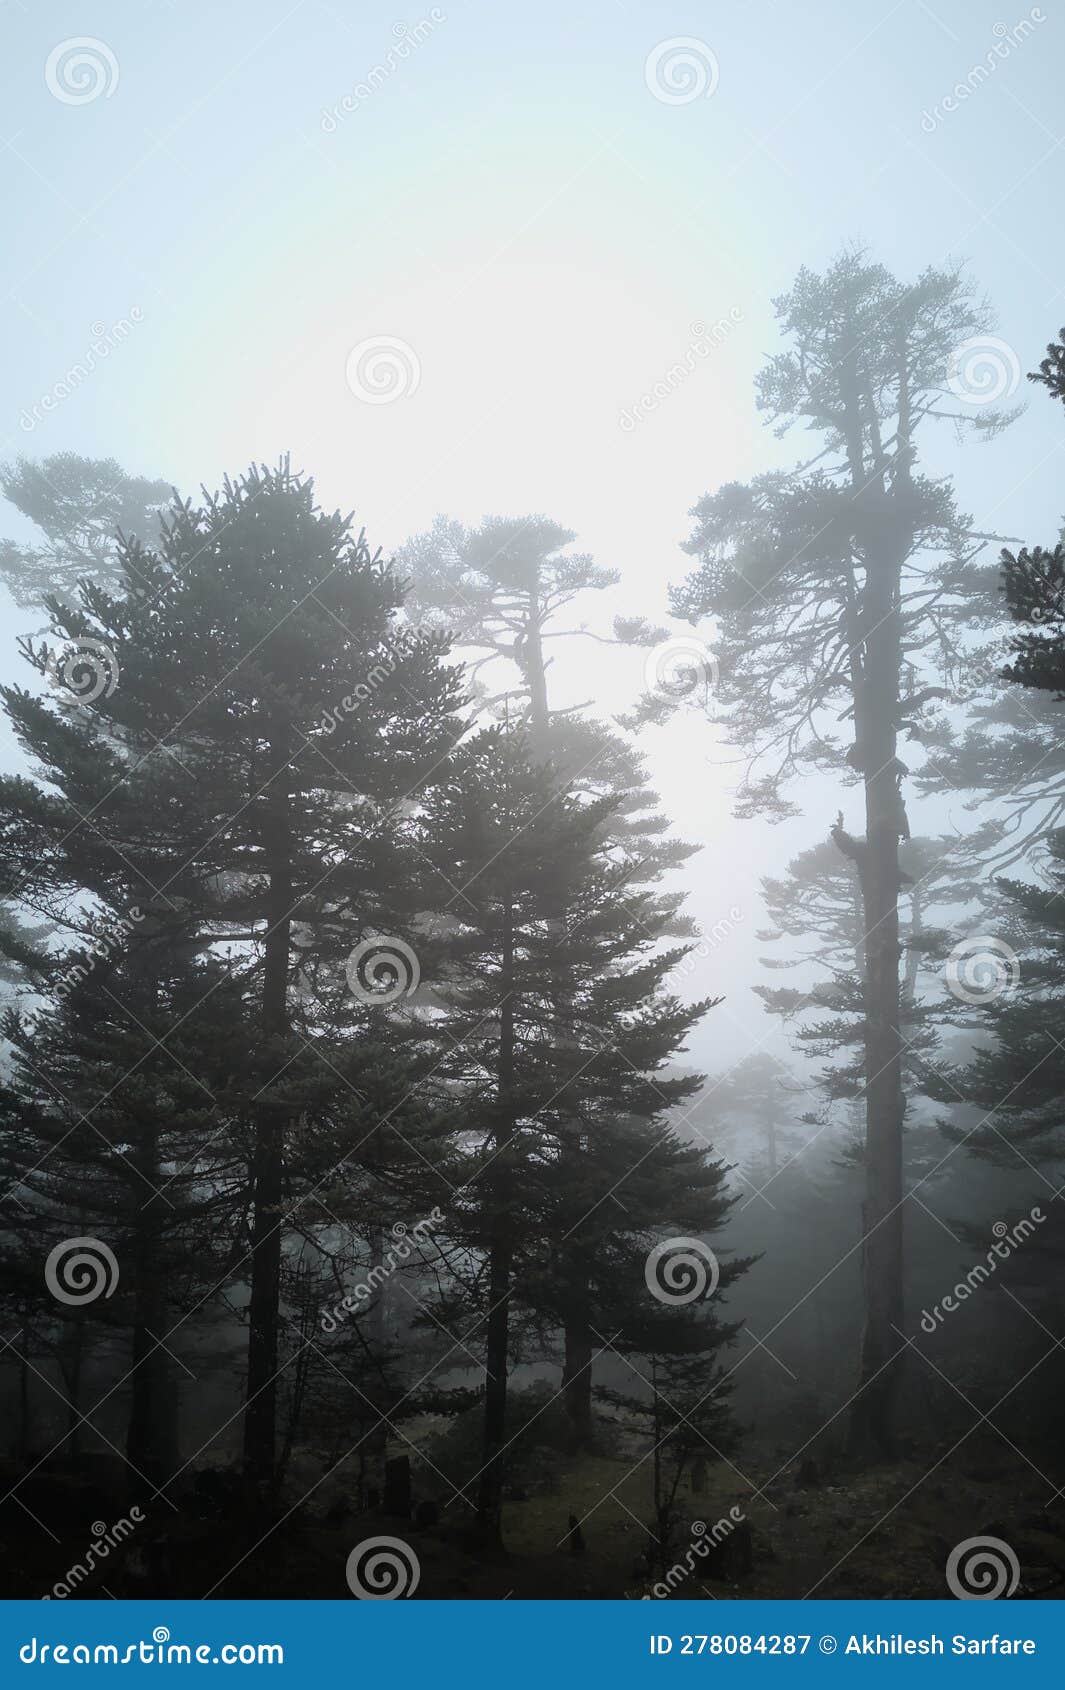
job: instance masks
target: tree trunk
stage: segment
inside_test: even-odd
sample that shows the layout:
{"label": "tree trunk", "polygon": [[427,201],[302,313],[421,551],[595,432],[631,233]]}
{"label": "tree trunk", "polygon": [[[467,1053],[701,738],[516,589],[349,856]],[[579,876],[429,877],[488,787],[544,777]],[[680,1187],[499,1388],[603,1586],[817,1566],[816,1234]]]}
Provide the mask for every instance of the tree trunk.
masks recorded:
{"label": "tree trunk", "polygon": [[[592,1438],[592,1380],[593,1345],[587,1322],[577,1313],[567,1320],[564,1330],[564,1356],[561,1387],[576,1447],[588,1447]],[[530,605],[522,649],[522,669],[530,697],[530,722],[532,742],[538,756],[546,762],[550,755],[550,718],[541,628],[541,611],[538,595],[534,590],[530,595]],[[579,1189],[581,1148],[579,1134],[575,1124],[573,1141],[563,1144],[562,1156],[572,1175],[574,1189]],[[571,1293],[578,1308],[590,1303],[590,1285],[586,1274],[575,1276],[570,1272]]]}
{"label": "tree trunk", "polygon": [[[244,1423],[244,1472],[250,1486],[261,1496],[272,1490],[275,1472],[278,1341],[282,1242],[283,1164],[287,1110],[266,1092],[256,1109],[253,1175],[252,1255],[246,1403]],[[268,1061],[272,1047],[279,1053],[288,1031],[288,983],[292,894],[291,863],[291,822],[286,743],[279,734],[271,745],[277,771],[270,785],[266,846],[269,878],[261,1018],[262,1035]]]}
{"label": "tree trunk", "polygon": [[866,590],[866,719],[860,732],[865,754],[866,833],[863,884],[866,933],[865,1014],[866,1124],[866,1198],[863,1207],[863,1269],[866,1309],[858,1393],[852,1409],[851,1433],[854,1444],[889,1456],[894,1452],[893,1411],[897,1393],[903,1312],[902,1122],[903,1116],[899,989],[898,849],[900,800],[896,762],[897,665],[892,669],[892,654],[898,650],[897,599],[898,570],[872,568]]}
{"label": "tree trunk", "polygon": [[81,1452],[81,1431],[82,1423],[80,1409],[82,1376],[85,1356],[85,1322],[80,1316],[74,1320],[67,1353],[60,1359],[68,1401],[68,1430],[64,1453],[71,1460],[77,1459]]}
{"label": "tree trunk", "polygon": [[130,1491],[139,1493],[146,1479],[158,1487],[170,1476],[167,1470],[167,1403],[169,1391],[167,1355],[158,1341],[165,1328],[164,1271],[159,1248],[161,1199],[154,1195],[161,1181],[158,1159],[158,1132],[154,1123],[146,1124],[136,1151],[136,1167],[153,1193],[138,1211],[135,1242],[135,1301],[130,1382],[131,1396],[126,1445]]}
{"label": "tree trunk", "polygon": [[15,1453],[16,1466],[21,1470],[29,1465],[30,1451],[30,1406],[29,1361],[30,1330],[28,1320],[24,1318],[21,1327],[19,1353],[19,1408],[17,1437]]}
{"label": "tree trunk", "polygon": [[513,940],[509,909],[505,919],[502,954],[502,989],[498,1075],[499,1120],[492,1138],[493,1166],[491,1172],[492,1215],[489,1254],[489,1311],[486,1324],[484,1437],[477,1509],[479,1523],[490,1541],[502,1542],[502,1451],[505,1443],[511,1266],[509,1147],[514,1128],[513,1106],[514,1064]]}
{"label": "tree trunk", "polygon": [[899,840],[906,828],[896,759],[900,648],[899,602],[902,548],[892,548],[894,555],[869,559],[863,603],[864,680],[856,700],[855,725],[865,786],[866,834],[861,870],[865,924],[866,1195],[863,1210],[863,1274],[866,1310],[858,1391],[851,1413],[851,1441],[856,1450],[890,1457],[894,1452],[893,1416],[899,1386],[903,1314],[903,1226],[902,1139],[904,1106],[900,1017]]}
{"label": "tree trunk", "polygon": [[778,1156],[776,1110],[772,1098],[763,1114],[763,1121],[765,1128],[767,1160],[770,1179],[775,1179],[778,1171]]}
{"label": "tree trunk", "polygon": [[565,1330],[565,1350],[562,1384],[566,1407],[574,1440],[577,1447],[587,1447],[592,1438],[592,1371],[593,1345],[591,1332],[575,1317],[567,1322]]}
{"label": "tree trunk", "polygon": [[895,1449],[894,1422],[903,1351],[903,1224],[902,1141],[904,1106],[900,1020],[899,840],[907,832],[897,751],[901,657],[901,572],[914,540],[908,511],[910,435],[904,345],[900,361],[899,419],[894,460],[888,465],[874,429],[870,445],[875,471],[867,474],[862,447],[861,402],[853,366],[842,377],[847,406],[852,501],[868,510],[861,539],[866,574],[861,604],[861,676],[854,695],[855,761],[864,779],[866,834],[859,859],[864,915],[865,976],[866,1192],[862,1215],[865,1312],[858,1389],[851,1408],[850,1443],[856,1455],[892,1457]]}

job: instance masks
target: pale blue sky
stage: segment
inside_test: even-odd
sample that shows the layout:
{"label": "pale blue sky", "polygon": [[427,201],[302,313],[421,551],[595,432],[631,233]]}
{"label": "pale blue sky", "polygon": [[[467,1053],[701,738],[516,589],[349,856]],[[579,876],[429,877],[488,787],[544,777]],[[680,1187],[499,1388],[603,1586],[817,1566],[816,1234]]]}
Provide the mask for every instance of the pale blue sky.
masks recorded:
{"label": "pale blue sky", "polygon": [[[688,508],[705,489],[791,458],[754,414],[751,379],[775,339],[770,302],[803,263],[823,267],[844,241],[860,241],[902,275],[959,256],[996,305],[1002,337],[1028,371],[1065,317],[1058,197],[1065,160],[1060,92],[1065,30],[1058,5],[1004,10],[1000,0],[692,6],[620,0],[542,0],[534,7],[447,0],[439,7],[280,0],[0,1],[4,222],[2,455],[76,449],[175,479],[184,491],[287,449],[318,478],[323,501],[355,508],[373,540],[392,548],[443,510],[467,520],[541,509],[579,531],[582,545],[625,574],[616,607],[663,618],[666,581],[683,573]],[[736,900],[749,912],[728,950],[728,983],[711,957],[692,989],[729,989],[736,1020],[759,1037],[765,1024],[750,998],[758,874],[826,828],[821,813],[788,836],[728,821],[723,779],[705,766],[710,738],[687,718],[653,740],[656,775],[681,832],[709,843],[692,868],[694,910],[709,927]],[[1065,506],[1061,412],[1032,390],[1027,415],[1000,442],[958,450],[947,432],[935,467],[952,472],[978,526],[1050,540]],[[387,406],[362,403],[344,378],[350,348],[375,335],[405,341],[421,367],[417,390]],[[706,45],[719,71],[712,96],[669,105],[649,91],[644,64],[659,44],[686,36]],[[110,94],[72,105],[50,92],[44,69],[58,43],[91,36]],[[733,315],[732,327],[677,391],[627,431],[618,420],[692,345],[694,330]],[[31,431],[20,421],[112,323],[141,316],[107,362]],[[574,670],[559,682],[621,708],[640,687],[641,660],[629,658]],[[955,112],[921,122],[1002,38],[993,26],[1038,20]],[[365,82],[376,63],[389,73],[330,129],[321,118]],[[698,1055],[721,1061],[719,1016]],[[420,43],[402,59],[395,45],[423,19]]]}

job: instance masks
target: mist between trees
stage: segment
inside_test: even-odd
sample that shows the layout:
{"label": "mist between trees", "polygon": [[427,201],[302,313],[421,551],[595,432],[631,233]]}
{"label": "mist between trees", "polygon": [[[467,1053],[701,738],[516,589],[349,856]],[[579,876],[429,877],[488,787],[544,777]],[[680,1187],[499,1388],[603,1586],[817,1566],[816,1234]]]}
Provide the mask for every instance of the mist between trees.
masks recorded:
{"label": "mist between trees", "polygon": [[[685,566],[662,569],[659,610],[692,625],[682,640],[619,601],[620,578],[546,515],[439,521],[386,560],[356,518],[320,507],[310,475],[283,458],[193,497],[72,453],[6,465],[0,487],[38,539],[0,548],[3,579],[41,629],[19,641],[25,677],[1,693],[24,762],[2,778],[4,1067],[1,1103],[5,1519],[19,1523],[17,1584],[96,1595],[655,1595],[959,1594],[977,1540],[1022,1595],[1062,1581],[1060,1124],[1065,872],[1065,551],[976,530],[943,477],[922,467],[926,440],[941,423],[988,455],[1014,417],[1012,355],[963,271],[937,268],[905,281],[849,250],[822,276],[804,270],[776,304],[780,339],[758,380],[754,403],[777,431],[805,430],[796,466],[697,495]],[[754,906],[723,884],[704,932],[684,910],[698,848],[674,838],[644,760],[664,732],[685,733],[696,769],[728,760],[737,772],[734,832],[778,825],[779,864]],[[583,640],[641,651],[647,690],[616,720],[560,701],[553,653]],[[790,1055],[738,1054],[721,1006],[738,985],[732,940],[757,929],[767,1036]],[[1065,347],[1054,342],[1033,379],[1060,429]],[[828,791],[819,844],[788,844],[805,799]],[[721,1056],[714,1074],[691,1069],[686,1042],[704,1018]],[[77,1556],[95,1522],[122,1516],[105,1555]],[[692,1003],[684,988],[698,964],[714,991]],[[943,831],[948,792],[972,823]]]}

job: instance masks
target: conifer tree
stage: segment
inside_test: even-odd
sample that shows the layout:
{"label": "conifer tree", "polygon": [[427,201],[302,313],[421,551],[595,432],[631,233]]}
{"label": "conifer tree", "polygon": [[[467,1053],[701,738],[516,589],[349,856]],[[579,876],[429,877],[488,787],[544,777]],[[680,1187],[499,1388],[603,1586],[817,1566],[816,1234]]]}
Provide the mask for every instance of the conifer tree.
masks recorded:
{"label": "conifer tree", "polygon": [[867,1140],[864,1269],[868,1314],[851,1428],[856,1447],[891,1450],[903,1312],[903,1041],[900,1021],[899,846],[910,835],[903,788],[909,771],[897,752],[901,731],[920,745],[920,712],[962,655],[961,630],[995,617],[994,592],[974,560],[985,542],[958,512],[948,484],[920,473],[917,444],[928,422],[948,418],[989,438],[1010,420],[1009,413],[959,404],[955,350],[988,329],[989,317],[955,270],[930,271],[903,285],[859,252],[847,252],[821,277],[804,270],[776,308],[790,346],[770,359],[758,383],[758,405],[782,432],[800,422],[820,437],[812,458],[791,472],[771,471],[747,486],[730,485],[698,502],[688,551],[699,561],[692,576],[673,596],[673,612],[690,618],[716,617],[720,719],[751,760],[739,813],[794,814],[782,783],[802,770],[831,769],[862,788],[864,835],[851,834],[841,820],[832,831],[836,846],[856,864],[862,888],[865,946],[863,990]]}
{"label": "conifer tree", "polygon": [[[489,517],[475,530],[440,516],[431,531],[412,539],[396,561],[410,573],[412,615],[454,629],[457,643],[476,652],[469,672],[488,712],[509,711],[512,699],[528,726],[529,744],[539,758],[554,769],[557,782],[571,793],[613,798],[605,819],[621,854],[619,887],[632,872],[638,877],[655,862],[661,870],[685,861],[691,849],[664,837],[666,825],[646,784],[646,771],[636,751],[611,728],[572,710],[552,706],[549,678],[555,641],[588,640],[605,645],[650,647],[666,636],[641,617],[615,617],[609,636],[574,620],[582,595],[616,586],[618,572],[599,566],[589,554],[571,552],[576,535],[545,516],[517,518]],[[592,1431],[593,1345],[587,1323],[575,1318],[564,1325],[563,1383],[576,1437],[586,1443]],[[568,1153],[573,1186],[587,1182],[579,1165],[581,1135],[573,1132]],[[580,1278],[574,1261],[570,1277],[576,1293]],[[682,918],[673,936],[692,931]]]}
{"label": "conifer tree", "polygon": [[[29,642],[27,649],[40,671],[68,677],[77,654],[108,665],[108,679],[83,693],[72,724],[20,691],[7,700],[19,732],[52,760],[70,753],[65,789],[74,837],[103,841],[83,848],[158,858],[150,888],[185,913],[198,943],[229,948],[230,965],[247,992],[252,1067],[250,1285],[245,1461],[250,1480],[269,1488],[274,1470],[281,1256],[287,1198],[317,1140],[307,1130],[327,1112],[327,1093],[352,1097],[350,1075],[317,1057],[306,1020],[293,1026],[309,969],[329,965],[338,973],[354,942],[377,931],[391,936],[410,889],[390,807],[416,790],[446,756],[457,732],[458,676],[441,665],[442,638],[409,639],[398,622],[403,590],[397,578],[342,516],[318,509],[311,483],[284,464],[275,470],[254,469],[199,505],[174,503],[156,550],[131,537],[121,544],[122,593],[86,581],[75,609],[50,600],[54,634],[70,650]],[[87,751],[78,708],[96,723],[96,741]],[[113,779],[99,782],[109,757]],[[88,810],[93,830],[76,826]]]}
{"label": "conifer tree", "polygon": [[0,542],[0,573],[17,605],[38,609],[51,594],[72,603],[82,578],[115,588],[122,578],[118,552],[119,535],[136,535],[151,545],[158,534],[159,518],[170,500],[172,490],[167,482],[130,475],[113,459],[90,459],[65,451],[37,461],[23,458],[0,467],[0,493],[41,532],[38,543]]}
{"label": "conifer tree", "polygon": [[665,978],[685,949],[660,950],[657,941],[675,911],[676,899],[630,880],[619,897],[615,866],[605,842],[610,799],[583,800],[563,791],[522,734],[487,730],[457,752],[448,776],[426,799],[422,854],[438,868],[441,892],[433,904],[450,922],[448,961],[435,995],[444,1009],[436,1030],[444,1045],[437,1082],[460,1098],[473,1165],[460,1193],[455,1231],[484,1266],[479,1285],[486,1368],[484,1446],[477,1512],[489,1534],[498,1536],[509,1355],[519,1313],[535,1324],[568,1324],[588,1333],[590,1342],[631,1350],[645,1346],[648,1321],[644,1261],[660,1226],[706,1231],[719,1225],[727,1210],[723,1170],[702,1147],[683,1145],[663,1119],[698,1088],[699,1079],[660,1072],[709,1003],[685,1008],[663,988]]}

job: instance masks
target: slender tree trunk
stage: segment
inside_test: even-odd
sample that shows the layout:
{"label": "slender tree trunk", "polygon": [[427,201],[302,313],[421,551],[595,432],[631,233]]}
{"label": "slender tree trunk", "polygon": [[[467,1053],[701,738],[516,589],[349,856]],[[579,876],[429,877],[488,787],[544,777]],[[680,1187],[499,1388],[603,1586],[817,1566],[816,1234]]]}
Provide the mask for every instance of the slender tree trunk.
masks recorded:
{"label": "slender tree trunk", "polygon": [[521,665],[530,697],[530,728],[537,754],[546,759],[549,753],[549,709],[541,625],[541,606],[535,588],[530,594],[528,618],[524,631]]}
{"label": "slender tree trunk", "polygon": [[[384,1256],[383,1229],[375,1224],[369,1231],[370,1281],[374,1288],[369,1307],[369,1342],[378,1367],[383,1369],[385,1342],[385,1302],[387,1281],[374,1272],[383,1266]],[[383,1419],[369,1434],[368,1442],[376,1463],[376,1475],[383,1489],[390,1431],[388,1421]]]}
{"label": "slender tree trunk", "polygon": [[82,1423],[80,1413],[81,1389],[85,1352],[85,1327],[83,1319],[75,1318],[68,1357],[63,1366],[64,1380],[67,1389],[68,1407],[68,1432],[65,1447],[65,1455],[72,1460],[77,1459],[81,1451],[81,1431]]}
{"label": "slender tree trunk", "polygon": [[[572,1270],[576,1264],[571,1261],[568,1282],[574,1310],[566,1321],[564,1331],[564,1355],[561,1388],[576,1447],[586,1447],[592,1442],[593,1422],[593,1343],[586,1313],[590,1303],[590,1286],[587,1274]],[[530,607],[523,648],[523,673],[529,691],[532,740],[539,756],[546,761],[550,754],[550,717],[540,619],[542,610],[535,590],[530,596]],[[579,1189],[581,1149],[579,1135],[574,1122],[574,1141],[563,1146],[562,1155],[571,1172],[574,1189]]]}
{"label": "slender tree trunk", "polygon": [[170,1476],[166,1470],[169,1382],[166,1352],[158,1342],[165,1328],[164,1272],[158,1243],[162,1202],[154,1193],[160,1182],[157,1126],[149,1122],[144,1128],[136,1150],[136,1165],[152,1194],[138,1212],[135,1242],[135,1301],[130,1383],[131,1396],[126,1448],[130,1489],[139,1492],[145,1479],[158,1486]]}
{"label": "slender tree trunk", "polygon": [[15,1454],[17,1466],[21,1469],[29,1465],[30,1445],[30,1415],[29,1354],[30,1332],[28,1321],[24,1319],[21,1327],[19,1351],[19,1407],[17,1441]]}
{"label": "slender tree trunk", "polygon": [[491,1541],[501,1542],[503,1448],[505,1441],[512,1249],[511,1240],[509,1144],[514,1130],[513,1099],[515,1046],[513,988],[513,938],[509,908],[506,914],[503,939],[498,1082],[499,1119],[491,1141],[494,1161],[491,1171],[492,1221],[489,1254],[489,1311],[486,1324],[484,1438],[477,1511],[480,1524]]}
{"label": "slender tree trunk", "polygon": [[865,518],[861,538],[866,572],[861,607],[860,680],[854,691],[855,759],[864,779],[866,834],[858,859],[863,897],[865,972],[866,1194],[863,1206],[863,1272],[865,1315],[858,1388],[851,1410],[850,1441],[855,1454],[891,1457],[895,1449],[895,1414],[903,1350],[903,1223],[902,1142],[904,1107],[900,1013],[899,841],[907,831],[897,752],[901,660],[901,573],[914,541],[908,504],[910,438],[905,353],[901,346],[897,441],[891,465],[885,460],[874,421],[870,426],[870,453],[875,469],[867,474],[862,443],[862,401],[853,364],[843,372],[852,501]]}
{"label": "slender tree trunk", "polygon": [[[247,1481],[261,1494],[272,1489],[275,1474],[278,1343],[282,1244],[283,1166],[287,1112],[267,1091],[256,1109],[253,1175],[252,1258],[247,1377],[247,1397],[244,1422],[244,1470]],[[291,821],[286,742],[280,734],[272,741],[272,762],[279,771],[270,782],[266,848],[269,878],[261,1017],[262,1036],[268,1059],[271,1045],[279,1052],[288,1031],[288,984],[292,895],[291,862]]]}
{"label": "slender tree trunk", "polygon": [[664,1572],[666,1568],[667,1551],[662,1492],[662,1475],[661,1452],[662,1441],[661,1422],[661,1401],[657,1383],[657,1357],[651,1356],[653,1463],[653,1495],[656,1526],[655,1535],[656,1555],[658,1570]]}
{"label": "slender tree trunk", "polygon": [[774,1179],[778,1171],[778,1157],[776,1111],[774,1102],[770,1100],[763,1116],[766,1135],[767,1159],[770,1178]]}
{"label": "slender tree trunk", "polygon": [[[592,1440],[592,1363],[594,1351],[591,1331],[575,1316],[568,1321],[565,1330],[565,1349],[562,1386],[572,1431],[578,1447],[586,1447]],[[586,1280],[580,1289],[587,1291]]]}
{"label": "slender tree trunk", "polygon": [[863,1209],[863,1269],[866,1305],[858,1394],[852,1410],[852,1442],[890,1457],[894,1450],[893,1413],[897,1393],[903,1310],[902,1130],[903,1110],[899,986],[898,851],[900,808],[896,762],[897,665],[892,673],[892,653],[897,650],[897,571],[885,566],[882,574],[872,570],[865,600],[870,632],[866,642],[867,719],[862,728],[868,759],[865,775],[866,833],[863,884],[866,931],[865,1015],[866,1119],[866,1197]]}

